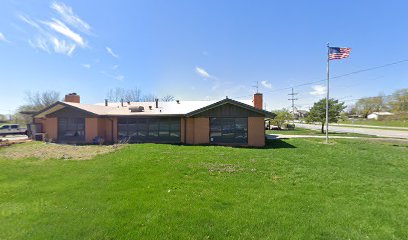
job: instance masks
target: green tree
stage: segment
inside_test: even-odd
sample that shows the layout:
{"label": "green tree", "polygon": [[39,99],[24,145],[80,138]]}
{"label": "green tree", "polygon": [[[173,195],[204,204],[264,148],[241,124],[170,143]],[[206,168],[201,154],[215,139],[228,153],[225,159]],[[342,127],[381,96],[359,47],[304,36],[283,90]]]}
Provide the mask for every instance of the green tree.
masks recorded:
{"label": "green tree", "polygon": [[[317,122],[321,123],[321,132],[324,133],[324,129],[326,118],[326,99],[322,99],[315,103],[314,103],[313,107],[310,110],[309,114],[307,118],[307,122]],[[341,113],[346,107],[344,104],[344,102],[340,102],[336,99],[329,99],[329,123],[336,122],[337,122]]]}
{"label": "green tree", "polygon": [[282,125],[287,121],[292,120],[293,118],[292,114],[286,109],[281,109],[283,110],[278,110],[274,112],[276,114],[275,118],[271,120],[271,123],[276,126],[280,129],[281,129]]}
{"label": "green tree", "polygon": [[380,96],[364,98],[358,100],[355,105],[355,109],[358,114],[362,114],[364,118],[366,118],[368,114],[372,113],[373,112],[377,112],[387,110],[387,106],[386,102],[385,97],[380,95]]}
{"label": "green tree", "polygon": [[408,112],[408,88],[404,89],[401,89],[394,92],[390,98],[390,106],[393,112],[398,113]]}

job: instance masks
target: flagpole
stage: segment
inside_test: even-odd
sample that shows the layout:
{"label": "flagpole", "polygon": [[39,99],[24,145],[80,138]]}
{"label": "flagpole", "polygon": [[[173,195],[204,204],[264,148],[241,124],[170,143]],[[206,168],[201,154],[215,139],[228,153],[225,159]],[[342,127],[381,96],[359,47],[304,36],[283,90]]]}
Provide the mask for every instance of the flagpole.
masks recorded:
{"label": "flagpole", "polygon": [[329,57],[330,51],[330,47],[328,42],[327,44],[327,86],[326,93],[327,91],[326,102],[326,123],[325,121],[326,127],[326,144],[330,143],[329,142],[328,132],[329,128],[329,92],[329,88],[330,70]]}

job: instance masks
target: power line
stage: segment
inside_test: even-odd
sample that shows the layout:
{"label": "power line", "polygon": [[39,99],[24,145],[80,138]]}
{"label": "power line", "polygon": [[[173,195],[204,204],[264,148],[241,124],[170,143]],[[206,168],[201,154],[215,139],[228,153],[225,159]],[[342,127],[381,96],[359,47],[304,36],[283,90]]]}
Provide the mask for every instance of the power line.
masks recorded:
{"label": "power line", "polygon": [[[408,59],[404,59],[402,60],[401,60],[385,64],[378,66],[367,68],[359,70],[344,74],[331,77],[331,79],[336,79],[352,75],[360,73],[378,69],[387,67],[403,63],[408,62]],[[269,93],[274,92],[291,89],[293,87],[300,87],[313,84],[322,82],[326,81],[326,79],[322,79],[322,80],[307,82],[301,84],[295,85],[291,87],[287,87],[263,92],[265,93]],[[236,97],[234,98],[239,98],[251,96],[252,95],[244,95],[242,96]]]}
{"label": "power line", "polygon": [[[343,102],[352,102],[364,99],[367,99],[379,97],[383,97],[385,98],[394,96],[391,94],[389,95],[380,96],[366,97],[352,99],[348,99],[347,101],[346,97],[347,98],[352,96],[348,96],[337,99],[338,100],[339,100],[346,99],[346,100],[343,100]],[[311,106],[314,104],[301,103],[303,104],[296,104],[299,106]]]}

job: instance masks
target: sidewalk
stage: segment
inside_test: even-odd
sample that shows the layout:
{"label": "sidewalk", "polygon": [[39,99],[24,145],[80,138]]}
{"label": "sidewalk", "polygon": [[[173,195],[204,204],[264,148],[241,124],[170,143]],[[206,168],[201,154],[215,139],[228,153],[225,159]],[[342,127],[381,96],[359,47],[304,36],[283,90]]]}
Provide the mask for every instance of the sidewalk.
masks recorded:
{"label": "sidewalk", "polygon": [[[268,134],[266,135],[267,139],[272,140],[286,139],[295,138],[310,138],[325,139],[325,136],[307,135],[294,135],[276,134]],[[340,136],[329,136],[329,139],[352,139],[371,140],[391,141],[398,141],[407,142],[408,144],[408,139],[392,138],[385,138],[381,137],[375,138],[371,137],[360,137]]]}

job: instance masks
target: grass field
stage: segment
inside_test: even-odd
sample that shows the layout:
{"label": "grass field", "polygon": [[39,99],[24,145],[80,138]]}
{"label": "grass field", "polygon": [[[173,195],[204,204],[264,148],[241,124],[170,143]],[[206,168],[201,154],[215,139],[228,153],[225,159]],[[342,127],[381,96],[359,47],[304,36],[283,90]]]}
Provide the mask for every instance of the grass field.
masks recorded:
{"label": "grass field", "polygon": [[359,119],[352,121],[353,120],[342,121],[338,123],[345,124],[356,124],[360,125],[377,126],[398,127],[407,127],[408,129],[408,120],[404,121],[405,120],[383,120],[385,121],[377,120],[366,120],[368,119],[358,120]]}
{"label": "grass field", "polygon": [[[375,140],[332,140],[333,144],[325,145],[318,139],[289,139],[270,141],[265,149],[258,149],[206,146],[186,146],[151,144],[128,145],[116,151],[85,160],[40,159],[36,158],[14,159],[0,157],[0,239],[319,239],[408,239],[408,145],[400,143],[382,143]],[[25,145],[14,145],[11,150],[17,151]]]}
{"label": "grass field", "polygon": [[[296,127],[295,129],[291,130],[266,130],[267,135],[268,134],[273,134],[292,135],[310,135],[321,136],[325,136],[325,134],[322,134],[321,131],[314,130]],[[333,132],[329,131],[330,136],[340,136],[357,137],[374,138],[378,137],[377,136],[362,134],[355,133],[351,133]]]}

